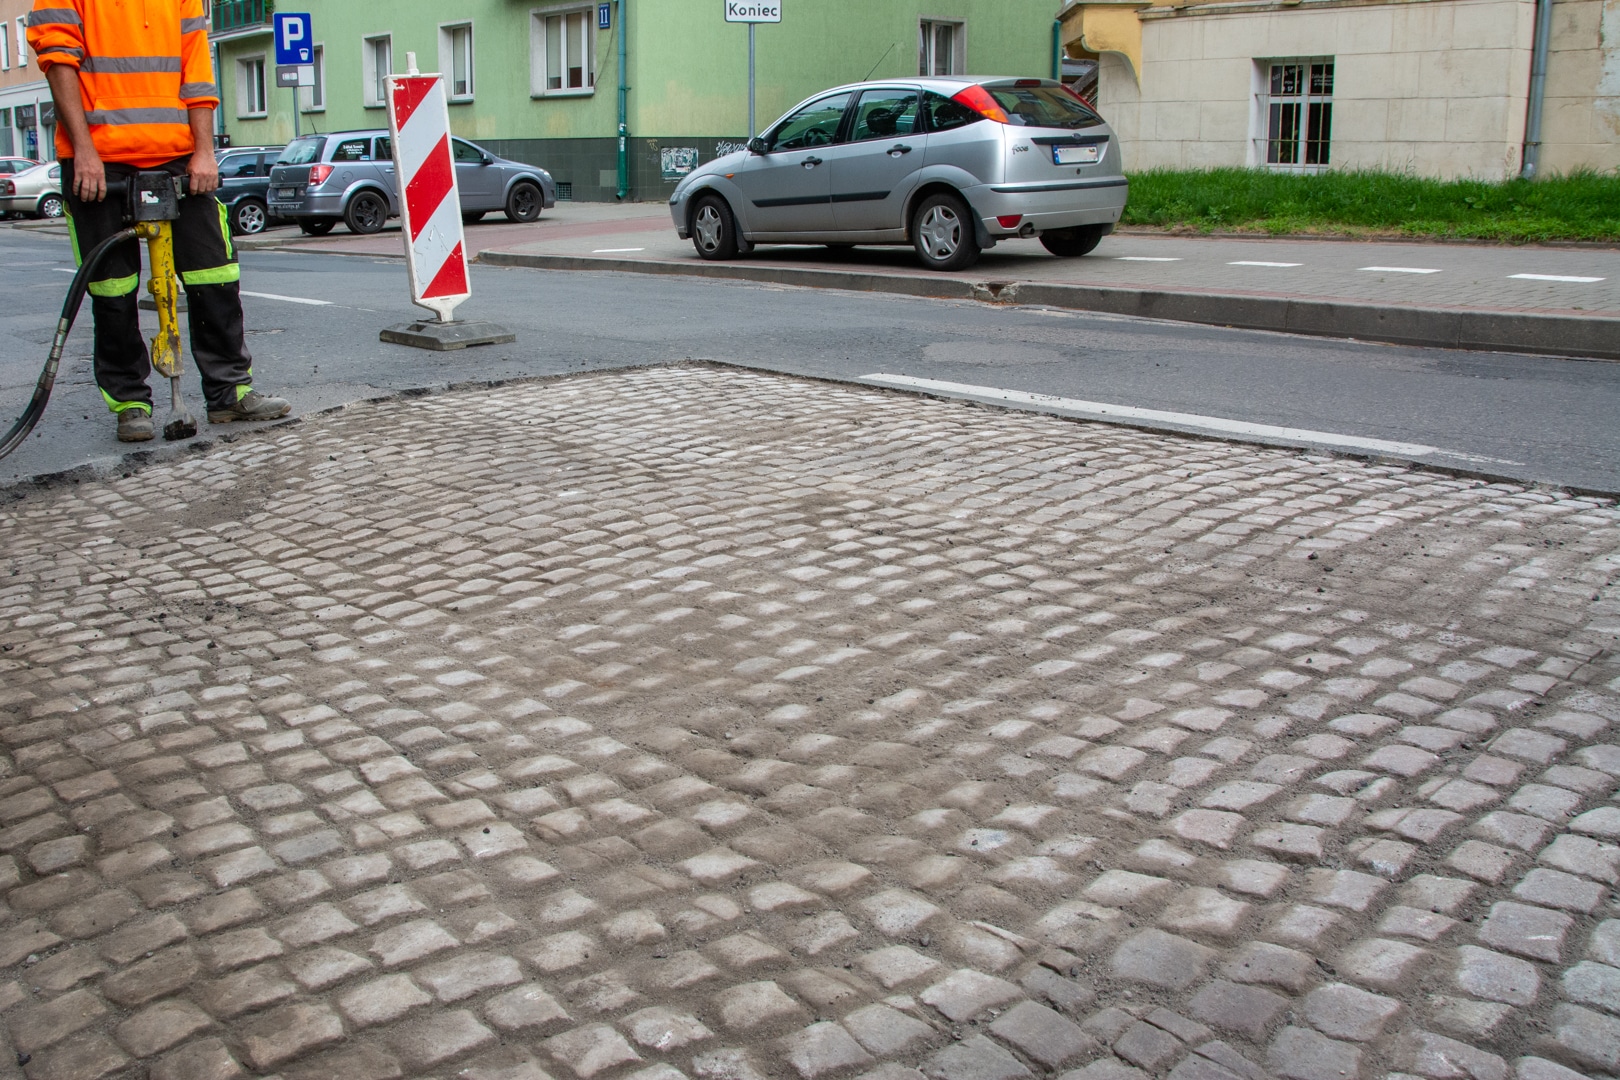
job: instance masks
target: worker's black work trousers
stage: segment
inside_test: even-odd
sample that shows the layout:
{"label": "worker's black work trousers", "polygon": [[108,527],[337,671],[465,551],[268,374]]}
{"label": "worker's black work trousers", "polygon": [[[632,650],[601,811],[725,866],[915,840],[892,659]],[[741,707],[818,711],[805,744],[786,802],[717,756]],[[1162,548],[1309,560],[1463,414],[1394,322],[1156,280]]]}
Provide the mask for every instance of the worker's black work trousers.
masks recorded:
{"label": "worker's black work trousers", "polygon": [[[175,260],[188,303],[191,352],[201,375],[204,396],[210,408],[232,408],[251,385],[252,359],[246,347],[239,287],[240,275],[224,207],[213,194],[182,198],[179,219],[173,223]],[[89,285],[94,321],[94,375],[105,401],[115,414],[133,407],[152,411],[151,359],[137,321],[141,263],[140,242],[133,239],[115,246],[103,260]],[[112,198],[89,204],[75,196],[73,160],[62,160],[63,197],[76,261],[80,261],[104,240],[124,228],[122,199]],[[108,179],[128,179],[140,170],[126,164],[106,163]],[[179,176],[184,174],[189,158],[182,158],[156,168]]]}

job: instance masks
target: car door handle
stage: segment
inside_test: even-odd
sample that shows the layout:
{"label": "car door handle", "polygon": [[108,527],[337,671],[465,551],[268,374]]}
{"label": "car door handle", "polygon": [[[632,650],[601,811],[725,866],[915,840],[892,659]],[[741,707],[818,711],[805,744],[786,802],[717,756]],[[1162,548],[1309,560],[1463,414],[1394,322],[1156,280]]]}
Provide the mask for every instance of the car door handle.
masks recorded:
{"label": "car door handle", "polygon": [[897,144],[888,151],[889,156],[893,157],[897,157],[912,152],[912,147],[902,144]]}
{"label": "car door handle", "polygon": [[812,169],[823,163],[821,158],[813,156],[809,156],[803,162],[803,167],[807,169]]}

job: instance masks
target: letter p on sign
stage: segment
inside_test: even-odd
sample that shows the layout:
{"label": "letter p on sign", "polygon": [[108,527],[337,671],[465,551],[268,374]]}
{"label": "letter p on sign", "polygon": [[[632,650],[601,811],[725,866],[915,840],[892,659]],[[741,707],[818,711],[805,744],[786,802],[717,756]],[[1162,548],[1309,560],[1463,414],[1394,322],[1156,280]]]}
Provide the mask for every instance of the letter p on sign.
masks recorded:
{"label": "letter p on sign", "polygon": [[276,48],[276,60],[278,65],[308,65],[313,63],[312,17],[306,13],[289,13],[279,12],[274,15],[274,33]]}

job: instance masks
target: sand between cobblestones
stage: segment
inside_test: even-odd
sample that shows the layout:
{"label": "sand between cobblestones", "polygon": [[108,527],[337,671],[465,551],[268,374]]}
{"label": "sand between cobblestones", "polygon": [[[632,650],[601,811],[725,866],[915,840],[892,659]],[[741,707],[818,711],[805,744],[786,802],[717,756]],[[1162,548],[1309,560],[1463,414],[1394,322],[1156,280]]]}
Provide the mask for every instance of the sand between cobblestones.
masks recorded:
{"label": "sand between cobblestones", "polygon": [[1401,1073],[1439,1080],[1553,1080],[1620,1070],[1620,926],[1611,889],[1619,875],[1620,515],[1611,502],[1284,451],[1249,448],[738,371],[672,366],[359,407],[126,476],[29,493],[0,507],[6,573],[0,576],[0,1020],[29,1078],[413,1077],[751,1080],[756,1077],[994,1080],[1073,1072],[1083,1080],[1337,1080]]}

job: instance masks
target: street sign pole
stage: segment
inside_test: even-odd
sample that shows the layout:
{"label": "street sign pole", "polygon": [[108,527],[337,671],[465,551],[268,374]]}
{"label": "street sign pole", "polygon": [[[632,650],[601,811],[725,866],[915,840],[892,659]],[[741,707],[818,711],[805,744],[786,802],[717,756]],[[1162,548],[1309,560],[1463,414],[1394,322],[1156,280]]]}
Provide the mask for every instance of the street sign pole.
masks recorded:
{"label": "street sign pole", "polygon": [[757,87],[757,24],[763,22],[778,23],[782,22],[782,0],[725,0],[725,20],[732,23],[741,22],[748,24],[748,123],[750,140],[757,135],[756,93]]}

